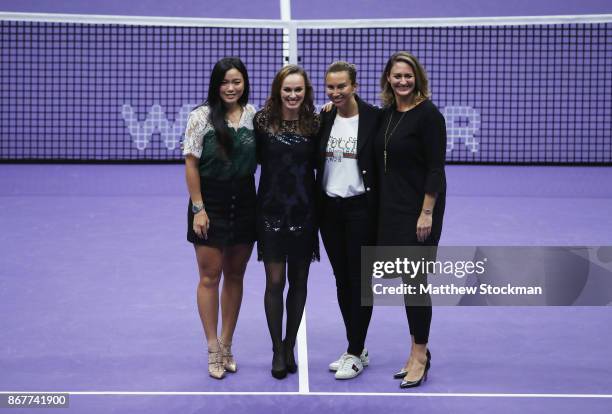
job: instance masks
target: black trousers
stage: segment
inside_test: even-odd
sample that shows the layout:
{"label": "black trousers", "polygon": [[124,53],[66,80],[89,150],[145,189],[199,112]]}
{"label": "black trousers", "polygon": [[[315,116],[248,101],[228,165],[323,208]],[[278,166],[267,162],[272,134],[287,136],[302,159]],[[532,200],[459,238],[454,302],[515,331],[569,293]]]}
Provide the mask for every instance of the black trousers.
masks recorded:
{"label": "black trousers", "polygon": [[[432,317],[432,302],[429,294],[421,294],[416,299],[405,296],[406,312],[410,333],[414,338],[416,344],[428,344]],[[416,236],[416,230],[418,218],[416,215],[412,220],[406,220],[414,225],[412,226],[415,230],[411,237],[406,238],[406,245],[413,246],[429,247],[426,260],[436,261],[437,247],[439,242],[441,231],[441,217],[437,220],[438,226],[438,230],[432,230],[432,234],[423,242],[419,242]],[[403,282],[408,284],[427,285],[427,274],[420,274],[414,279],[408,280],[404,277]],[[418,304],[410,303],[411,300]]]}
{"label": "black trousers", "polygon": [[[429,261],[436,261],[437,248],[440,237],[440,233],[431,235],[423,242],[419,242],[416,235],[416,229],[418,217],[413,217],[405,218],[406,228],[411,230],[408,232],[404,231],[398,232],[397,227],[391,227],[387,224],[382,224],[387,227],[380,226],[377,241],[377,246],[392,246],[419,247],[422,249],[420,253],[426,255],[413,257],[412,260],[418,261],[423,257]],[[416,295],[404,295],[405,311],[408,322],[410,333],[414,338],[416,344],[428,344],[432,317],[432,302],[429,294],[424,293]],[[415,286],[418,293],[420,285],[427,285],[427,274],[422,273],[413,278],[403,275],[402,280],[403,284]],[[391,256],[387,259],[385,255],[385,260],[392,260]]]}
{"label": "black trousers", "polygon": [[372,312],[372,306],[362,306],[361,301],[362,294],[361,273],[361,246],[373,244],[373,237],[367,205],[367,200],[365,194],[348,198],[332,198],[325,195],[322,208],[321,231],[322,239],[333,269],[336,281],[338,303],[341,311],[345,326],[348,343],[347,353],[359,356],[363,350]]}
{"label": "black trousers", "polygon": [[[415,344],[428,344],[432,317],[432,304],[430,294],[422,294],[416,299],[417,305],[409,303],[415,299],[409,295],[404,297],[406,316],[407,316],[410,333],[414,338]],[[403,283],[410,285],[414,285],[418,289],[420,285],[427,285],[427,275],[420,275],[412,280],[408,277],[403,277]]]}

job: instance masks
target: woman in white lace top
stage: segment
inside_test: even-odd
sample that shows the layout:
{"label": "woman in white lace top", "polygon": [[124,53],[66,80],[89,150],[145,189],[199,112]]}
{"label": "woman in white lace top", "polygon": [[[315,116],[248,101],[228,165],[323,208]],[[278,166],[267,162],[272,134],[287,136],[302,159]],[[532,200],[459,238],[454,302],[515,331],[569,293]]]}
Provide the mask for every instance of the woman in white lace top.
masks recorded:
{"label": "woman in white lace top", "polygon": [[[182,148],[186,161],[186,179],[190,197],[188,211],[188,223],[187,240],[194,244],[200,279],[197,289],[198,308],[207,341],[209,357],[209,375],[220,380],[228,372],[236,372],[237,366],[231,351],[231,346],[242,298],[244,273],[256,239],[255,220],[256,197],[254,179],[256,167],[256,154],[253,128],[254,106],[247,104],[249,93],[249,80],[245,65],[237,58],[223,58],[215,65],[211,74],[207,102],[191,111]],[[218,335],[219,303],[221,308],[221,331]],[[223,286],[219,297],[219,286],[222,273],[224,278]]]}

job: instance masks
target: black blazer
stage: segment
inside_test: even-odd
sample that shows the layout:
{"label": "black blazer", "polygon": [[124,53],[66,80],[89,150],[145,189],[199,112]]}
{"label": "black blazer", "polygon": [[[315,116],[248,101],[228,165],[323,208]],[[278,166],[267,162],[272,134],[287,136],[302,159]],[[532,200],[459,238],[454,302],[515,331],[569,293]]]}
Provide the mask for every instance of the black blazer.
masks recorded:
{"label": "black blazer", "polygon": [[[378,182],[374,156],[374,141],[378,132],[383,113],[382,109],[369,104],[355,95],[358,106],[359,115],[357,143],[357,161],[366,192],[368,204],[368,215],[371,219],[371,227],[375,234],[378,209]],[[326,151],[329,138],[338,110],[334,107],[330,112],[321,112],[321,125],[319,131],[319,149],[317,159],[317,191],[318,205],[322,206],[324,193],[322,181],[326,164]]]}

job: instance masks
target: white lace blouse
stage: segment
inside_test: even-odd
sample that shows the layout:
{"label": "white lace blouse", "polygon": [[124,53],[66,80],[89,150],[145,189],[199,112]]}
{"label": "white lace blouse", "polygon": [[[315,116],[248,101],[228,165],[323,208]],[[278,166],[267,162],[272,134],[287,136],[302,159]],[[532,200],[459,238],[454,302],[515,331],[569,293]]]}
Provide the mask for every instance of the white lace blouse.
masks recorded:
{"label": "white lace blouse", "polygon": [[[205,136],[212,133],[214,136],[214,128],[209,121],[209,116],[210,110],[208,106],[203,105],[194,109],[189,116],[182,146],[184,156],[189,154],[201,158]],[[243,128],[253,131],[253,121],[256,111],[253,105],[247,104],[244,109],[240,119],[238,125],[233,125],[228,120],[228,126],[236,130]]]}

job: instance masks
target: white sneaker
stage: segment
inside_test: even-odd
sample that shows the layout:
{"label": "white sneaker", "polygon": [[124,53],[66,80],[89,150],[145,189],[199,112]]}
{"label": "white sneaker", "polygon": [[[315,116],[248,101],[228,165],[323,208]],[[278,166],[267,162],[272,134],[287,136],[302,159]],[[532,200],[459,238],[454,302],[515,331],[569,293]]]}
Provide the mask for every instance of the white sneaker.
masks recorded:
{"label": "white sneaker", "polygon": [[339,369],[335,372],[335,378],[340,380],[353,378],[357,376],[362,372],[364,368],[360,358],[350,354],[346,354],[343,358],[340,365]]}
{"label": "white sneaker", "polygon": [[364,347],[360,356],[360,359],[362,363],[363,367],[364,367],[368,366],[370,361],[369,358],[369,354],[367,348]]}
{"label": "white sneaker", "polygon": [[[347,354],[345,351],[340,357],[338,360],[334,361],[329,364],[329,370],[332,371],[337,371],[339,368],[342,360]],[[363,367],[365,367],[369,365],[369,356],[367,348],[364,348],[360,356],[360,357]]]}

